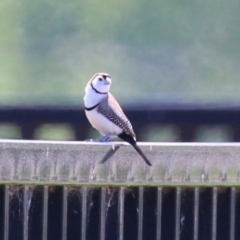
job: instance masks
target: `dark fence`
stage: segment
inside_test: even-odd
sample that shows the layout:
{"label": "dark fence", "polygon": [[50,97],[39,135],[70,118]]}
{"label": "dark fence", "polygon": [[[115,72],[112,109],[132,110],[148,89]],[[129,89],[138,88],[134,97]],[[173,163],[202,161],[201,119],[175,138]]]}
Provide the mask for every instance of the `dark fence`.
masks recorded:
{"label": "dark fence", "polygon": [[[146,240],[234,240],[240,239],[239,225],[240,221],[240,198],[239,189],[231,188],[199,188],[147,187],[141,188],[136,187],[123,189],[119,188],[98,188],[82,187],[68,188],[60,186],[46,187],[48,186],[27,187],[27,196],[25,188],[20,186],[6,187],[0,185],[0,239],[13,240],[80,240]],[[4,213],[3,202],[7,195],[3,195],[10,193],[10,199],[8,209],[9,213],[7,221],[3,219]],[[9,232],[4,231],[4,222],[9,224]]]}
{"label": "dark fence", "polygon": [[[202,145],[192,144],[180,146],[173,144],[166,148],[166,144],[161,145],[157,152],[154,145],[142,145],[143,149],[150,157],[154,164],[152,168],[147,168],[142,161],[132,154],[130,146],[126,146],[107,163],[103,166],[98,164],[101,156],[107,151],[107,146],[93,146],[86,143],[58,143],[54,142],[42,143],[32,141],[22,142],[10,142],[2,140],[1,144],[0,159],[0,239],[7,240],[72,240],[79,239],[84,240],[107,239],[132,240],[172,240],[223,240],[227,239],[234,240],[240,239],[239,228],[240,219],[239,168],[239,144],[221,145],[210,144]],[[229,131],[230,141],[240,141],[240,107],[227,105],[210,106],[182,105],[160,105],[152,104],[148,106],[134,107],[124,107],[125,112],[133,124],[137,135],[141,137],[150,126],[158,126],[173,125],[178,132],[180,141],[195,141],[197,132],[202,126],[223,126]],[[82,140],[87,138],[92,128],[86,118],[83,108],[67,107],[1,107],[0,112],[0,124],[14,124],[21,129],[22,139],[34,139],[37,129],[45,124],[68,124],[73,130],[76,140]],[[48,145],[41,150],[41,144]],[[55,147],[59,147],[60,152],[56,151]],[[86,144],[81,149],[80,144]]]}
{"label": "dark fence", "polygon": [[240,196],[239,192],[240,174],[240,143],[139,143],[142,149],[152,162],[152,168],[146,165],[130,145],[124,145],[104,164],[98,164],[113,143],[80,142],[13,140],[0,140],[0,239],[7,240],[88,240],[197,240],[240,240]]}
{"label": "dark fence", "polygon": [[[153,104],[137,106],[127,106],[123,107],[126,114],[132,123],[139,140],[145,140],[141,133],[145,131],[150,126],[154,126],[173,125],[177,131],[179,141],[186,142],[191,142],[196,140],[196,133],[199,128],[203,126],[223,126],[228,129],[230,138],[229,141],[234,141],[236,142],[240,140],[240,105],[209,105],[179,104],[170,104],[160,105],[154,102]],[[75,140],[82,140],[88,137],[89,132],[92,128],[86,118],[83,108],[79,107],[53,106],[42,107],[38,106],[33,107],[24,106],[20,107],[0,107],[0,123],[13,123],[20,127],[23,140],[24,139],[34,139],[36,129],[44,124],[69,124],[72,128],[75,135]]]}

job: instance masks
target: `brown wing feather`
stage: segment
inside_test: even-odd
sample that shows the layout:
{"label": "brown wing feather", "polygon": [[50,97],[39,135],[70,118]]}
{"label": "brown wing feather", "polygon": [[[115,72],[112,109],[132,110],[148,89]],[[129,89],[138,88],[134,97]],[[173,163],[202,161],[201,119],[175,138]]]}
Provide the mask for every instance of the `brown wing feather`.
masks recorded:
{"label": "brown wing feather", "polygon": [[97,111],[105,116],[111,121],[118,126],[123,129],[125,133],[134,137],[135,138],[136,136],[133,130],[133,128],[130,122],[124,113],[120,106],[110,92],[107,97],[108,98],[103,99],[99,105]]}

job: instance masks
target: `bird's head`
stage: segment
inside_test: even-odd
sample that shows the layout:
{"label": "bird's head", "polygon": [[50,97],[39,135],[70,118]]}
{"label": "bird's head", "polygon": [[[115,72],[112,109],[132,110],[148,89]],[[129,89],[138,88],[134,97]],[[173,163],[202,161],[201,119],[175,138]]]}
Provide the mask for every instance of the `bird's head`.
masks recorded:
{"label": "bird's head", "polygon": [[110,75],[106,73],[97,73],[91,78],[90,83],[92,88],[97,92],[101,93],[105,93],[109,92],[112,80],[111,79]]}

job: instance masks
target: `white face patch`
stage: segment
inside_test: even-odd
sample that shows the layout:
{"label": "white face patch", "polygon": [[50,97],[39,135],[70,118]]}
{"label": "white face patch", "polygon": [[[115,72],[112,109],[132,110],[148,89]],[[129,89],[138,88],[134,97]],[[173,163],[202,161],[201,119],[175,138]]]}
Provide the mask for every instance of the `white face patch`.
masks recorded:
{"label": "white face patch", "polygon": [[91,99],[95,99],[95,97],[98,99],[102,99],[104,96],[94,96],[97,94],[98,95],[102,95],[107,94],[110,90],[111,84],[111,80],[110,76],[106,74],[101,74],[95,74],[91,80],[88,83],[85,89],[85,91],[86,95],[90,95],[92,96]]}
{"label": "white face patch", "polygon": [[110,90],[111,82],[111,78],[108,76],[99,74],[97,75],[96,75],[92,81],[92,85],[97,91],[105,93],[109,91]]}

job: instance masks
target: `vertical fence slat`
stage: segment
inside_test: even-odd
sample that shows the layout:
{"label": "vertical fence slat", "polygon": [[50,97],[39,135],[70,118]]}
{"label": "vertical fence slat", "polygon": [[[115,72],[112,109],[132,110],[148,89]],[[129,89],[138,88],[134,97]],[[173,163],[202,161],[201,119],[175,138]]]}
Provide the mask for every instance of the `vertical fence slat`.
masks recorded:
{"label": "vertical fence slat", "polygon": [[235,219],[236,203],[236,191],[235,187],[232,187],[231,190],[231,195],[230,212],[230,240],[235,240]]}
{"label": "vertical fence slat", "polygon": [[83,187],[82,188],[82,211],[81,228],[81,240],[86,240],[86,229],[87,213],[87,187],[85,186]]}
{"label": "vertical fence slat", "polygon": [[179,187],[176,188],[176,192],[175,209],[175,240],[180,240],[180,212],[181,208],[180,210],[181,204],[181,188]]}
{"label": "vertical fence slat", "polygon": [[199,223],[199,188],[197,187],[195,188],[194,189],[194,216],[193,214],[194,218],[194,222],[193,235],[193,240],[198,240]]}
{"label": "vertical fence slat", "polygon": [[212,198],[212,240],[216,240],[217,234],[217,187],[213,187]]}
{"label": "vertical fence slat", "polygon": [[125,187],[120,187],[119,198],[119,240],[123,240],[124,238],[124,201]]}
{"label": "vertical fence slat", "polygon": [[156,233],[156,240],[161,240],[161,229],[162,213],[162,188],[160,187],[158,187],[157,194],[157,218]]}
{"label": "vertical fence slat", "polygon": [[143,187],[139,187],[139,191],[138,206],[138,212],[139,210],[138,215],[138,240],[142,240],[143,238],[142,234],[143,236]]}
{"label": "vertical fence slat", "polygon": [[28,240],[28,220],[29,204],[29,186],[25,185],[23,189],[23,240]]}
{"label": "vertical fence slat", "polygon": [[103,187],[101,189],[101,207],[100,224],[101,224],[100,231],[100,240],[105,240],[105,231],[106,227],[105,229],[106,223],[106,189],[107,188]]}
{"label": "vertical fence slat", "polygon": [[4,240],[8,240],[9,238],[9,186],[7,185],[5,185],[4,194]]}
{"label": "vertical fence slat", "polygon": [[48,216],[48,186],[44,186],[43,189],[43,214],[42,223],[43,221],[42,230],[42,240],[47,240],[47,232]]}
{"label": "vertical fence slat", "polygon": [[67,202],[68,190],[67,186],[63,186],[63,195],[62,212],[62,240],[66,240],[67,238],[67,210],[68,204]]}

